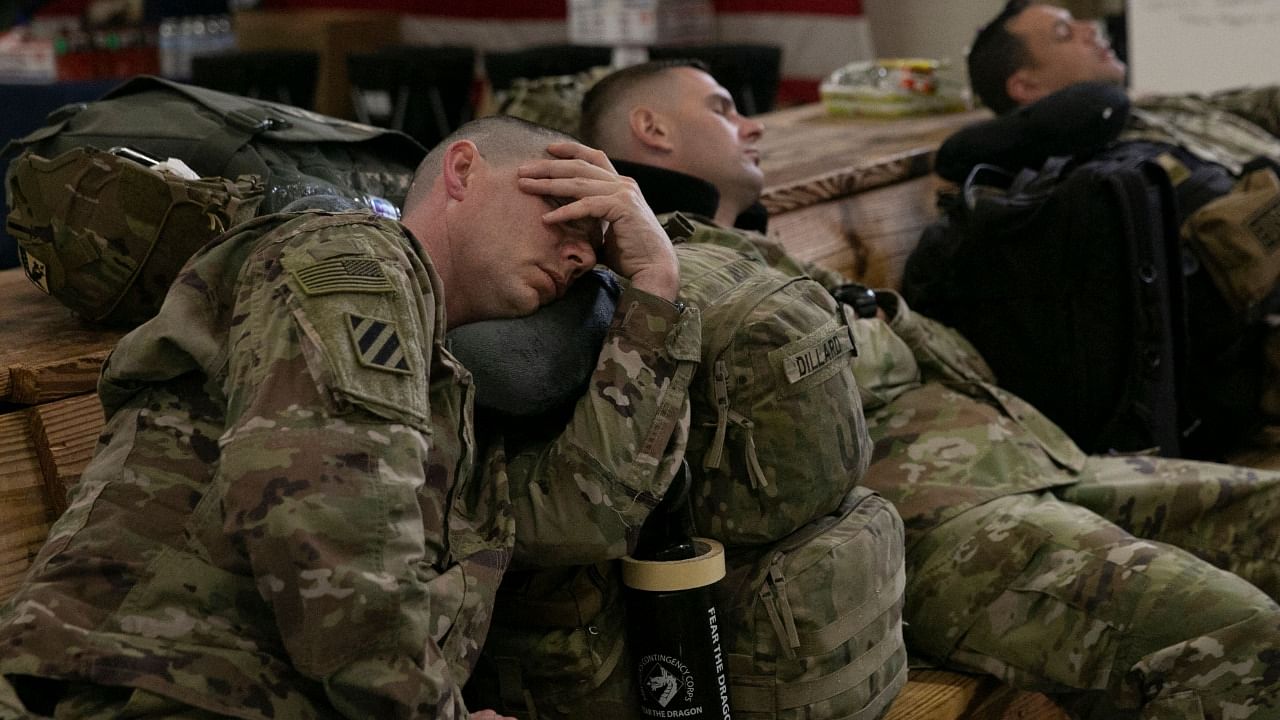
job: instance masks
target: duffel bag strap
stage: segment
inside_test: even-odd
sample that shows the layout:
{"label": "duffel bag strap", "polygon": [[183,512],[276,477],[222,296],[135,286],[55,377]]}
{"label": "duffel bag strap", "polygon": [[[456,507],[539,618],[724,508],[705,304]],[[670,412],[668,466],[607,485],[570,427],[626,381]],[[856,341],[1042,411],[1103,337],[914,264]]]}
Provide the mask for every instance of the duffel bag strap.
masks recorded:
{"label": "duffel bag strap", "polygon": [[202,175],[222,175],[232,157],[255,137],[263,132],[282,129],[290,125],[289,121],[276,115],[264,107],[248,107],[225,113],[226,121],[219,130],[202,141],[190,157],[185,159],[190,166]]}
{"label": "duffel bag strap", "polygon": [[538,720],[537,710],[531,694],[523,683],[523,676],[519,659],[507,657],[494,659],[498,670],[499,695],[506,711],[510,712],[517,708],[523,708],[528,714],[529,720]]}

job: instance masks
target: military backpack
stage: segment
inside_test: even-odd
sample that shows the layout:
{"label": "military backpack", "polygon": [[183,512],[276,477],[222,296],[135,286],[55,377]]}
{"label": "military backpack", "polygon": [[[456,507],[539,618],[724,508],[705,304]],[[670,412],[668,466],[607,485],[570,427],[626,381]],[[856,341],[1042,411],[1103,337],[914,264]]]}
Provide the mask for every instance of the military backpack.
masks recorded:
{"label": "military backpack", "polygon": [[903,636],[902,613],[905,579],[904,523],[892,505],[868,488],[854,487],[835,511],[814,521],[769,547],[729,549],[727,575],[716,587],[716,603],[725,619],[723,624],[733,715],[743,720],[808,720],[881,717],[907,681],[907,655]]}
{"label": "military backpack", "polygon": [[[6,145],[0,155],[22,154],[7,172],[8,229],[18,242],[23,263],[31,280],[89,320],[130,326],[152,316],[182,261],[228,225],[250,216],[277,212],[304,196],[332,196],[385,208],[402,204],[424,149],[407,135],[324,116],[289,106],[143,76],[126,82],[96,102],[70,104],[51,113],[45,126]],[[153,170],[150,163],[171,158],[184,162],[198,179]],[[57,184],[72,188],[68,198],[48,191]],[[198,222],[188,222],[195,207],[202,207]]]}
{"label": "military backpack", "polygon": [[603,562],[592,565],[508,572],[498,592],[494,617],[482,654],[463,693],[473,707],[488,707],[523,720],[577,719],[586,717],[639,718],[632,660],[626,644],[625,614],[619,568],[616,562]]}
{"label": "military backpack", "polygon": [[852,309],[836,302],[820,284],[804,276],[788,276],[767,266],[757,250],[737,234],[677,213],[665,217],[665,227],[675,243],[680,266],[682,300],[701,309],[703,329],[702,359],[690,389],[692,421],[687,455],[694,474],[692,496],[696,534],[717,539],[729,547],[773,542],[835,509],[865,472],[871,451],[852,363],[856,352],[851,327]]}
{"label": "military backpack", "polygon": [[[833,720],[853,717],[871,720],[882,715],[907,680],[907,665],[901,618],[905,577],[903,524],[893,506],[868,488],[854,487],[832,513],[818,518],[774,544],[727,549],[728,575],[714,586],[734,717],[761,720]],[[638,718],[639,696],[627,641],[625,614],[616,562],[596,565],[509,573],[500,590],[491,628],[481,659],[465,691],[469,702],[526,720],[581,717]]]}
{"label": "military backpack", "polygon": [[956,329],[980,351],[1004,387],[1036,406],[1088,453],[1156,451],[1163,455],[1217,460],[1261,421],[1259,397],[1264,397],[1262,318],[1280,305],[1273,286],[1280,272],[1278,184],[1267,169],[1233,192],[1236,181],[1226,169],[1163,142],[1118,139],[1130,107],[1123,89],[1083,83],[1014,112],[964,129],[942,143],[936,170],[958,187],[939,192],[940,219],[926,228],[904,269],[903,294],[915,309]]}

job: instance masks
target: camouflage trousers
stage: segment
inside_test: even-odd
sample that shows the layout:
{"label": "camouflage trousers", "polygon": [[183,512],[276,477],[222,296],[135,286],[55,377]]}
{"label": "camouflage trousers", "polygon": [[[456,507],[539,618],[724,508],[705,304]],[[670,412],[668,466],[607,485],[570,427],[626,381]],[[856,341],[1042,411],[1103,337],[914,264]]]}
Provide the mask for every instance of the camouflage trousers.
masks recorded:
{"label": "camouflage trousers", "polygon": [[118,720],[127,718],[133,720],[215,720],[226,716],[187,705],[176,700],[139,689],[125,687],[79,684],[68,687],[56,705],[45,715],[32,715],[24,710],[19,710],[23,705],[32,706],[31,698],[25,703],[19,702],[10,685],[0,677],[0,718],[20,718],[24,720],[47,716],[53,720]]}
{"label": "camouflage trousers", "polygon": [[1049,693],[1077,716],[1099,718],[1280,718],[1280,608],[1273,599],[1280,590],[1277,556],[1280,551],[1280,474],[1231,466],[1143,457],[1090,458],[1079,484],[1050,491],[1007,496],[976,507],[924,533],[909,551],[905,617],[909,647],[959,669],[992,674],[1015,686]]}

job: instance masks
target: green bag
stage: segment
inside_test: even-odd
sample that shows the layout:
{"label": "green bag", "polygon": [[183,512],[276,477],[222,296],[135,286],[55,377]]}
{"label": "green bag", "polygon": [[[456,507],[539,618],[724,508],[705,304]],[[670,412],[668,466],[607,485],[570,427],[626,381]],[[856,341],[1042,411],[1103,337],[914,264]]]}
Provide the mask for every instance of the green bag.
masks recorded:
{"label": "green bag", "polygon": [[[728,575],[714,587],[730,685],[730,701],[734,717],[763,720],[871,720],[883,714],[907,680],[907,666],[901,619],[905,573],[902,521],[892,505],[867,488],[855,487],[833,513],[819,518],[777,543],[727,550]],[[634,667],[628,647],[620,575],[614,562],[590,566],[510,573],[500,589],[494,619],[481,658],[465,691],[469,704],[527,720],[551,718],[639,718]]]}
{"label": "green bag", "polygon": [[229,227],[252,218],[263,198],[262,182],[254,176],[243,176],[234,181],[221,178],[185,179],[94,148],[75,148],[49,160],[28,151],[11,165],[7,186],[10,208],[5,228],[18,240],[20,259],[30,281],[89,321],[115,325],[135,325],[156,313],[171,282],[191,254]]}
{"label": "green bag", "polygon": [[1242,317],[1250,318],[1256,309],[1274,290],[1280,275],[1280,179],[1272,168],[1267,167],[1250,172],[1239,180],[1231,191],[1206,203],[1187,218],[1181,228],[1182,240],[1194,248],[1227,303]]}
{"label": "green bag", "polygon": [[716,587],[716,602],[722,614],[732,713],[740,720],[872,720],[883,715],[907,681],[908,666],[901,619],[905,581],[903,522],[891,504],[867,488],[854,488],[834,512],[815,521],[771,547],[729,549],[726,576]]}
{"label": "green bag", "polygon": [[620,576],[614,561],[592,565],[508,573],[499,589],[493,620],[481,657],[464,692],[469,704],[526,720],[601,718],[639,718],[633,666],[626,644],[625,617]]}
{"label": "green bag", "polygon": [[234,178],[244,175],[260,176],[267,191],[259,214],[276,213],[298,197],[320,194],[334,194],[354,199],[375,195],[401,207],[416,167],[427,151],[404,133],[354,123],[289,106],[225,93],[148,76],[139,76],[123,83],[96,102],[70,104],[50,113],[45,126],[7,144],[0,156],[11,156],[27,150],[51,159],[72,148],[88,146],[108,150],[122,145],[161,160],[172,156],[183,161],[200,176]]}
{"label": "green bag", "polygon": [[[23,151],[7,172],[8,229],[18,242],[27,277],[87,320],[122,326],[136,325],[152,316],[186,258],[224,228],[259,214],[276,213],[303,196],[338,196],[336,204],[352,203],[386,211],[386,202],[400,207],[425,149],[403,133],[352,123],[288,106],[142,76],[123,83],[97,102],[67,105],[51,113],[45,126],[6,145],[0,156]],[[112,150],[143,158],[182,160],[203,179],[188,182],[106,154]],[[65,183],[76,190],[74,197],[61,197],[51,190]]]}
{"label": "green bag", "polygon": [[791,277],[767,266],[756,250],[736,233],[698,222],[678,213],[666,217],[664,225],[676,245],[680,267],[682,300],[701,309],[703,329],[702,359],[690,388],[692,420],[687,455],[695,478],[691,495],[697,534],[719,540],[728,547],[774,542],[835,509],[865,473],[871,449],[853,367],[856,350],[849,307],[837,303],[821,285],[805,276]]}

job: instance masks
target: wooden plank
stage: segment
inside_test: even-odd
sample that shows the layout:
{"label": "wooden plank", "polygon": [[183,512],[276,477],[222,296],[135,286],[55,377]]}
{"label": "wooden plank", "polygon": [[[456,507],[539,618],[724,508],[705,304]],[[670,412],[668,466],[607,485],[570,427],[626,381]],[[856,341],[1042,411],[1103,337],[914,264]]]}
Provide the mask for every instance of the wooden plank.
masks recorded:
{"label": "wooden plank", "polygon": [[42,403],[95,390],[102,365],[109,353],[110,349],[90,350],[74,348],[71,357],[39,364],[25,363],[9,368],[10,386],[10,402],[30,404]]}
{"label": "wooden plank", "polygon": [[935,670],[911,671],[909,681],[885,715],[883,720],[950,720],[962,717],[975,701],[984,697],[999,684],[992,677],[967,675]]}
{"label": "wooden plank", "polygon": [[882,720],[1069,720],[1067,713],[1043,694],[1016,690],[997,681],[994,677],[963,674],[939,670],[919,670],[911,672],[909,680]]}
{"label": "wooden plank", "polygon": [[1042,694],[1015,690],[1007,686],[1001,686],[994,691],[976,707],[966,712],[964,720],[1070,720],[1068,713],[1046,696]]}
{"label": "wooden plank", "polygon": [[29,432],[29,410],[20,410],[0,415],[0,602],[4,601],[18,586],[43,542],[56,515],[46,496],[43,478],[34,441]]}
{"label": "wooden plank", "polygon": [[937,217],[936,202],[937,191],[946,184],[935,176],[930,175],[837,200],[819,203],[770,217],[770,235],[782,242],[791,255],[838,271],[853,279],[873,287],[900,288],[905,263],[925,227]]}
{"label": "wooden plank", "polygon": [[47,496],[55,514],[60,515],[66,508],[67,491],[73,487],[91,458],[105,422],[102,408],[97,394],[87,394],[33,407],[29,412],[31,416],[31,433],[41,467]]}
{"label": "wooden plank", "polygon": [[910,118],[886,119],[828,117],[821,105],[813,104],[758,116],[766,127],[760,143],[761,165],[766,179],[762,202],[773,212],[783,212],[809,203],[841,197],[929,173],[933,154],[944,139],[959,129],[991,115],[985,110]]}
{"label": "wooden plank", "polygon": [[56,300],[44,294],[27,280],[19,268],[0,271],[0,297],[5,297],[5,320],[0,325],[0,400],[30,404],[94,391],[101,362],[115,342],[123,335],[123,331],[98,328],[85,324]]}
{"label": "wooden plank", "polygon": [[910,180],[930,173],[935,152],[932,148],[921,147],[915,150],[897,155],[877,158],[834,170],[791,184],[771,187],[761,195],[761,203],[770,214],[776,214],[864,192],[895,183]]}

